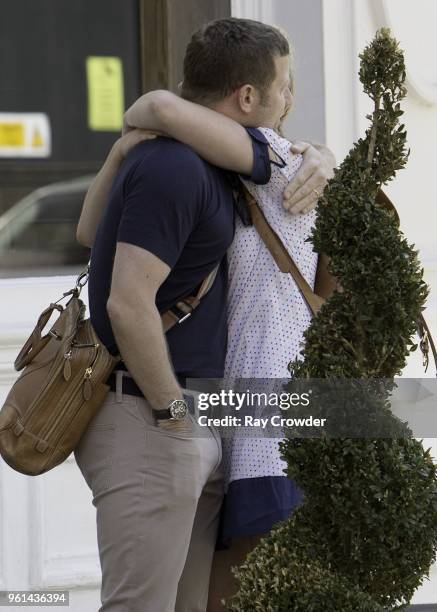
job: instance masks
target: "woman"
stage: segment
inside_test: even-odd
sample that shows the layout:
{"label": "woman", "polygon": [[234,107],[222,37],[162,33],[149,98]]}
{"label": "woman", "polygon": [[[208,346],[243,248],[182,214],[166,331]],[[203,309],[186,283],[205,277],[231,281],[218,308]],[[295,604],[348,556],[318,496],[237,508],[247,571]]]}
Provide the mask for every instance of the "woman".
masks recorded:
{"label": "woman", "polygon": [[[237,216],[234,241],[229,251],[228,346],[225,368],[225,378],[288,378],[287,364],[299,354],[304,331],[311,320],[311,314],[291,275],[281,273],[254,227],[248,226]],[[223,463],[226,491],[216,552],[211,575],[208,611],[223,610],[219,599],[232,595],[236,586],[229,567],[240,564],[261,536],[269,531],[275,523],[289,517],[302,500],[302,492],[284,474],[285,462],[280,458],[277,438],[252,439],[238,435],[231,439],[223,439]],[[236,158],[251,155],[246,130],[228,117],[164,91],[147,93],[125,113],[126,131],[134,127],[152,129],[186,143],[210,163],[232,171]],[[259,203],[267,219],[279,236],[309,284],[314,287],[318,258],[306,240],[315,221],[314,204],[307,205],[300,215],[290,215],[283,204],[283,190],[298,172],[303,156],[273,129],[261,129],[268,142],[271,165],[271,181],[266,185],[256,185],[244,180],[246,187]],[[148,132],[133,130],[125,134],[115,145],[87,194],[78,230],[94,235],[113,179],[123,159],[136,143],[155,136]],[[315,178],[314,189],[321,191],[320,178]]]}

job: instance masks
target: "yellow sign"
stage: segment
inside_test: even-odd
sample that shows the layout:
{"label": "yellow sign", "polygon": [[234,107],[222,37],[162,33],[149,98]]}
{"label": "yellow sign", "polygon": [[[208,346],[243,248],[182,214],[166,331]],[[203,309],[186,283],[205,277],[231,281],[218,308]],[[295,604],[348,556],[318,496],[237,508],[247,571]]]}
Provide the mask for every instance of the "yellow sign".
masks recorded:
{"label": "yellow sign", "polygon": [[19,148],[24,146],[25,142],[25,126],[21,123],[0,123],[0,147],[4,147],[13,148],[17,147]]}
{"label": "yellow sign", "polygon": [[51,156],[51,130],[49,118],[45,113],[38,112],[34,113],[4,112],[0,112],[0,158],[47,158]]}
{"label": "yellow sign", "polygon": [[39,127],[35,127],[33,132],[32,139],[32,147],[38,148],[43,146],[44,144],[41,132],[38,128]]}
{"label": "yellow sign", "polygon": [[100,57],[95,56],[86,58],[86,65],[88,92],[88,125],[91,130],[98,131],[118,131],[122,130],[124,109],[124,93],[123,68],[121,59],[117,57]]}

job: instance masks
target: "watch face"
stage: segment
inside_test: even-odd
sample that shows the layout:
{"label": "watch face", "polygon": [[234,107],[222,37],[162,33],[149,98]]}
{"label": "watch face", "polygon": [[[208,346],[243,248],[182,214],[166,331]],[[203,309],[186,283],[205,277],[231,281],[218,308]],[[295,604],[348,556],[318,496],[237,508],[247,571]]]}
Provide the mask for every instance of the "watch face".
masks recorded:
{"label": "watch face", "polygon": [[171,404],[170,408],[170,412],[172,416],[172,418],[177,419],[183,419],[186,415],[188,411],[187,403],[183,400],[176,400]]}

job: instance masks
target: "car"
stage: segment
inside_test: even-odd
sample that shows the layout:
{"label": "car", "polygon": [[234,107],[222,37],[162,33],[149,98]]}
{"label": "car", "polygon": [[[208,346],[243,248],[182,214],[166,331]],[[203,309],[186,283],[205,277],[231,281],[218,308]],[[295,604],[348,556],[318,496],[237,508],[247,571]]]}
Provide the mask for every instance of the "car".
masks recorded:
{"label": "car", "polygon": [[90,249],[77,242],[76,230],[85,195],[94,177],[90,175],[52,184],[36,189],[15,204],[0,216],[0,278],[31,276],[73,275],[82,271],[90,259]]}

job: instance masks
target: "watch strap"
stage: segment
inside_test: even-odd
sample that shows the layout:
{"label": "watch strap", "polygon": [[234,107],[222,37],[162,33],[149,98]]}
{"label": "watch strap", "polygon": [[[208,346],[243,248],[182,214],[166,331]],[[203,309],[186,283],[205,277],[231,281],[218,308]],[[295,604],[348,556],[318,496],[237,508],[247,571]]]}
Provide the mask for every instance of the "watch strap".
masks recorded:
{"label": "watch strap", "polygon": [[169,408],[165,409],[152,409],[153,414],[157,420],[164,420],[171,419],[172,417]]}

